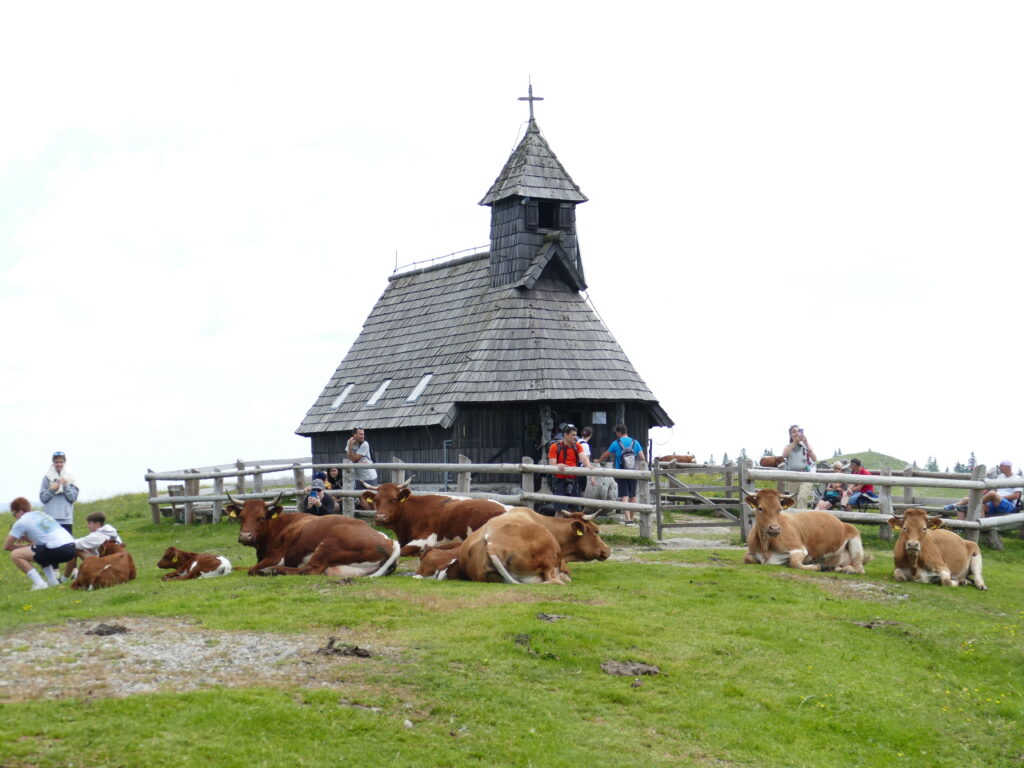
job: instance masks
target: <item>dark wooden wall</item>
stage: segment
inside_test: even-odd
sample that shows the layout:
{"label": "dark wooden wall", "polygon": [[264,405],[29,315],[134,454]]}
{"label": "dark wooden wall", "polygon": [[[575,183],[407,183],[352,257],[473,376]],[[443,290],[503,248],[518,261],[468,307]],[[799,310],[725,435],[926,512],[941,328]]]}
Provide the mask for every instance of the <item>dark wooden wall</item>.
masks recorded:
{"label": "dark wooden wall", "polygon": [[490,266],[492,287],[513,283],[521,279],[544,243],[545,234],[554,230],[563,231],[564,237],[561,246],[582,273],[577,245],[575,205],[571,203],[555,203],[559,209],[557,226],[549,228],[537,226],[536,201],[523,205],[523,198],[517,196],[493,203],[491,219],[491,247]]}
{"label": "dark wooden wall", "polygon": [[[408,463],[455,463],[459,454],[469,457],[473,463],[518,463],[525,455],[540,461],[546,443],[542,438],[541,403],[520,404],[506,403],[492,406],[473,405],[461,407],[453,426],[446,430],[436,427],[366,430],[373,457],[376,462],[390,461],[393,455]],[[581,431],[584,426],[593,426],[595,433],[591,441],[592,452],[595,457],[605,450],[614,438],[613,428],[621,419],[645,449],[652,417],[646,407],[639,404],[584,401],[557,401],[543,404],[551,408],[556,431],[560,422],[573,422]],[[350,432],[318,434],[312,437],[312,454],[314,463],[341,463]],[[518,478],[506,475],[474,475],[474,483],[501,483],[518,484]],[[444,484],[444,478],[441,473],[416,471],[416,484]],[[593,424],[591,420],[595,412],[604,412],[606,424]],[[379,481],[391,481],[390,471],[381,471]],[[449,484],[454,488],[454,477],[449,477]]]}

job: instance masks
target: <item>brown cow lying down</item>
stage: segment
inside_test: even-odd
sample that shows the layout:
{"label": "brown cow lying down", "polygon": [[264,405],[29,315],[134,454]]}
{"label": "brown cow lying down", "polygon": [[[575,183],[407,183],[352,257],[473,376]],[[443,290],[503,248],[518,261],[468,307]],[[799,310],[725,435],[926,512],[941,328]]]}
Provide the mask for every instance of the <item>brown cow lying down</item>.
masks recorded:
{"label": "brown cow lying down", "polygon": [[[843,522],[827,512],[810,510],[790,514],[781,510],[793,506],[794,500],[791,496],[781,496],[775,489],[761,489],[755,494],[745,496],[745,502],[755,510],[756,521],[748,536],[748,549],[743,562],[782,565],[808,570],[834,569],[846,573],[864,573],[864,553],[859,531],[852,525]],[[807,561],[822,560],[822,566]]]}
{"label": "brown cow lying down", "polygon": [[490,519],[506,512],[510,508],[496,501],[435,494],[413,495],[409,488],[412,478],[401,484],[383,483],[378,486],[368,486],[360,498],[366,506],[375,510],[375,524],[393,531],[402,548],[402,556],[417,555],[432,536],[438,545],[465,540],[468,530],[476,530]]}
{"label": "brown cow lying down", "polygon": [[459,550],[464,542],[454,542],[434,547],[428,542],[419,555],[420,564],[413,578],[427,578],[439,580],[456,580],[462,578],[462,574],[458,561]]}
{"label": "brown cow lying down", "polygon": [[671,463],[669,462],[682,463],[694,463],[695,455],[682,455],[672,454],[656,458],[657,462]]}
{"label": "brown cow lying down", "polygon": [[369,576],[374,578],[393,572],[401,550],[397,543],[361,520],[337,515],[318,516],[306,513],[281,514],[280,493],[269,504],[260,499],[237,500],[227,493],[230,504],[226,508],[230,517],[240,519],[239,543],[256,548],[258,562],[248,570],[249,575],[288,574],[322,574],[339,577]]}
{"label": "brown cow lying down", "polygon": [[207,578],[231,574],[232,566],[226,557],[212,554],[188,552],[172,546],[167,549],[157,565],[158,568],[174,569],[172,573],[165,574],[161,580],[184,580],[198,578]]}
{"label": "brown cow lying down", "polygon": [[894,578],[898,581],[914,581],[922,583],[939,583],[944,586],[965,585],[970,579],[979,590],[987,590],[982,575],[982,557],[978,544],[963,539],[954,532],[940,529],[944,522],[942,517],[929,517],[923,508],[909,508],[902,517],[895,516],[887,522],[900,535],[893,549],[894,566]]}
{"label": "brown cow lying down", "polygon": [[570,580],[564,571],[560,548],[553,535],[543,526],[524,515],[511,512],[492,519],[481,528],[473,532],[459,548],[458,565],[463,578],[474,581],[501,582],[512,584],[541,583],[565,585]]}
{"label": "brown cow lying down", "polygon": [[786,457],[765,456],[760,459],[760,466],[765,467],[777,468],[785,463]]}
{"label": "brown cow lying down", "polygon": [[131,556],[120,543],[112,540],[104,543],[100,548],[100,556],[89,557],[85,558],[78,570],[77,576],[71,585],[71,589],[83,589],[90,590],[114,586],[136,579],[136,567]]}
{"label": "brown cow lying down", "polygon": [[[559,546],[560,568],[565,581],[569,581],[569,569],[565,562],[579,561],[606,560],[610,554],[610,547],[600,538],[598,526],[592,522],[593,515],[586,515],[577,511],[564,518],[558,518],[541,515],[528,508],[519,507],[511,509],[499,518],[515,517],[527,520],[544,528],[552,535]],[[417,574],[423,578],[469,578],[463,570],[452,570],[451,562],[454,556],[460,552],[459,543],[430,549],[422,556]],[[437,575],[445,568],[449,568],[446,576]]]}

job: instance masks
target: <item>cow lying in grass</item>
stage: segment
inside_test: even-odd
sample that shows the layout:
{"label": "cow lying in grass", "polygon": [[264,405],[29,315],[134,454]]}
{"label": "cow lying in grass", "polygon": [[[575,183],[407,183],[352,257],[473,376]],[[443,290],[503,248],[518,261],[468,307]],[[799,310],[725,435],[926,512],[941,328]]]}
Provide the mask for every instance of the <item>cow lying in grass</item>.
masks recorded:
{"label": "cow lying in grass", "polygon": [[156,567],[174,570],[170,573],[164,575],[161,580],[184,580],[198,578],[207,578],[231,574],[232,565],[226,557],[212,554],[188,552],[172,546],[167,549]]}
{"label": "cow lying in grass", "polygon": [[900,535],[893,549],[894,566],[894,578],[898,581],[914,581],[922,583],[938,583],[944,586],[965,585],[970,579],[979,590],[987,590],[982,575],[982,556],[977,543],[963,539],[954,532],[941,529],[945,521],[940,517],[929,517],[923,508],[909,508],[902,517],[895,516],[887,522]]}
{"label": "cow lying in grass", "polygon": [[[748,550],[744,558],[744,563],[786,565],[805,570],[833,569],[845,573],[864,573],[864,553],[859,531],[852,525],[843,522],[827,512],[809,510],[793,513],[781,511],[795,504],[793,497],[780,495],[775,489],[761,489],[755,494],[745,496],[745,502],[755,510],[755,523],[748,536]],[[822,561],[820,565],[810,561]]]}
{"label": "cow lying in grass", "polygon": [[85,558],[79,568],[77,576],[71,585],[71,589],[83,589],[90,590],[109,587],[127,582],[136,578],[136,567],[130,554],[116,541],[111,540],[106,542],[99,548],[100,556]]}

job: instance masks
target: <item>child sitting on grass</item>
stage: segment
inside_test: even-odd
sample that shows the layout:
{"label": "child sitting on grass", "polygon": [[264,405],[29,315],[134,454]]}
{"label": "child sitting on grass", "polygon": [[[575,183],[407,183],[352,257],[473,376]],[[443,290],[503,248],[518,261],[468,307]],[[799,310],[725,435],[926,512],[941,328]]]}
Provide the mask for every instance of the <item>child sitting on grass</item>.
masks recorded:
{"label": "child sitting on grass", "polygon": [[[112,525],[106,523],[106,518],[104,512],[93,512],[87,516],[86,521],[89,532],[86,536],[79,538],[74,541],[77,556],[82,559],[99,555],[99,549],[106,541],[113,540],[120,544],[124,544],[116,530]],[[66,565],[64,577],[73,579],[75,574],[72,570],[77,560],[74,558]]]}

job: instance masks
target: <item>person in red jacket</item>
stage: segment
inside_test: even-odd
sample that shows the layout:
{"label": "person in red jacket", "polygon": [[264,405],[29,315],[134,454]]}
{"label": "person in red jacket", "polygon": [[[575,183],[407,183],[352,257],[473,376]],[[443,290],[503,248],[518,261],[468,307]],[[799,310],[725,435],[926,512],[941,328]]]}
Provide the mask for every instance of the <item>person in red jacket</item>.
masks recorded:
{"label": "person in red jacket", "polygon": [[[559,469],[563,470],[567,467],[590,467],[590,462],[583,448],[577,441],[577,428],[571,424],[566,424],[563,430],[562,439],[551,444],[548,450],[548,465],[557,465]],[[552,490],[554,495],[580,497],[580,487],[577,483],[574,475],[556,473],[552,480]],[[556,512],[562,510],[575,511],[580,508],[556,501],[555,506]]]}

